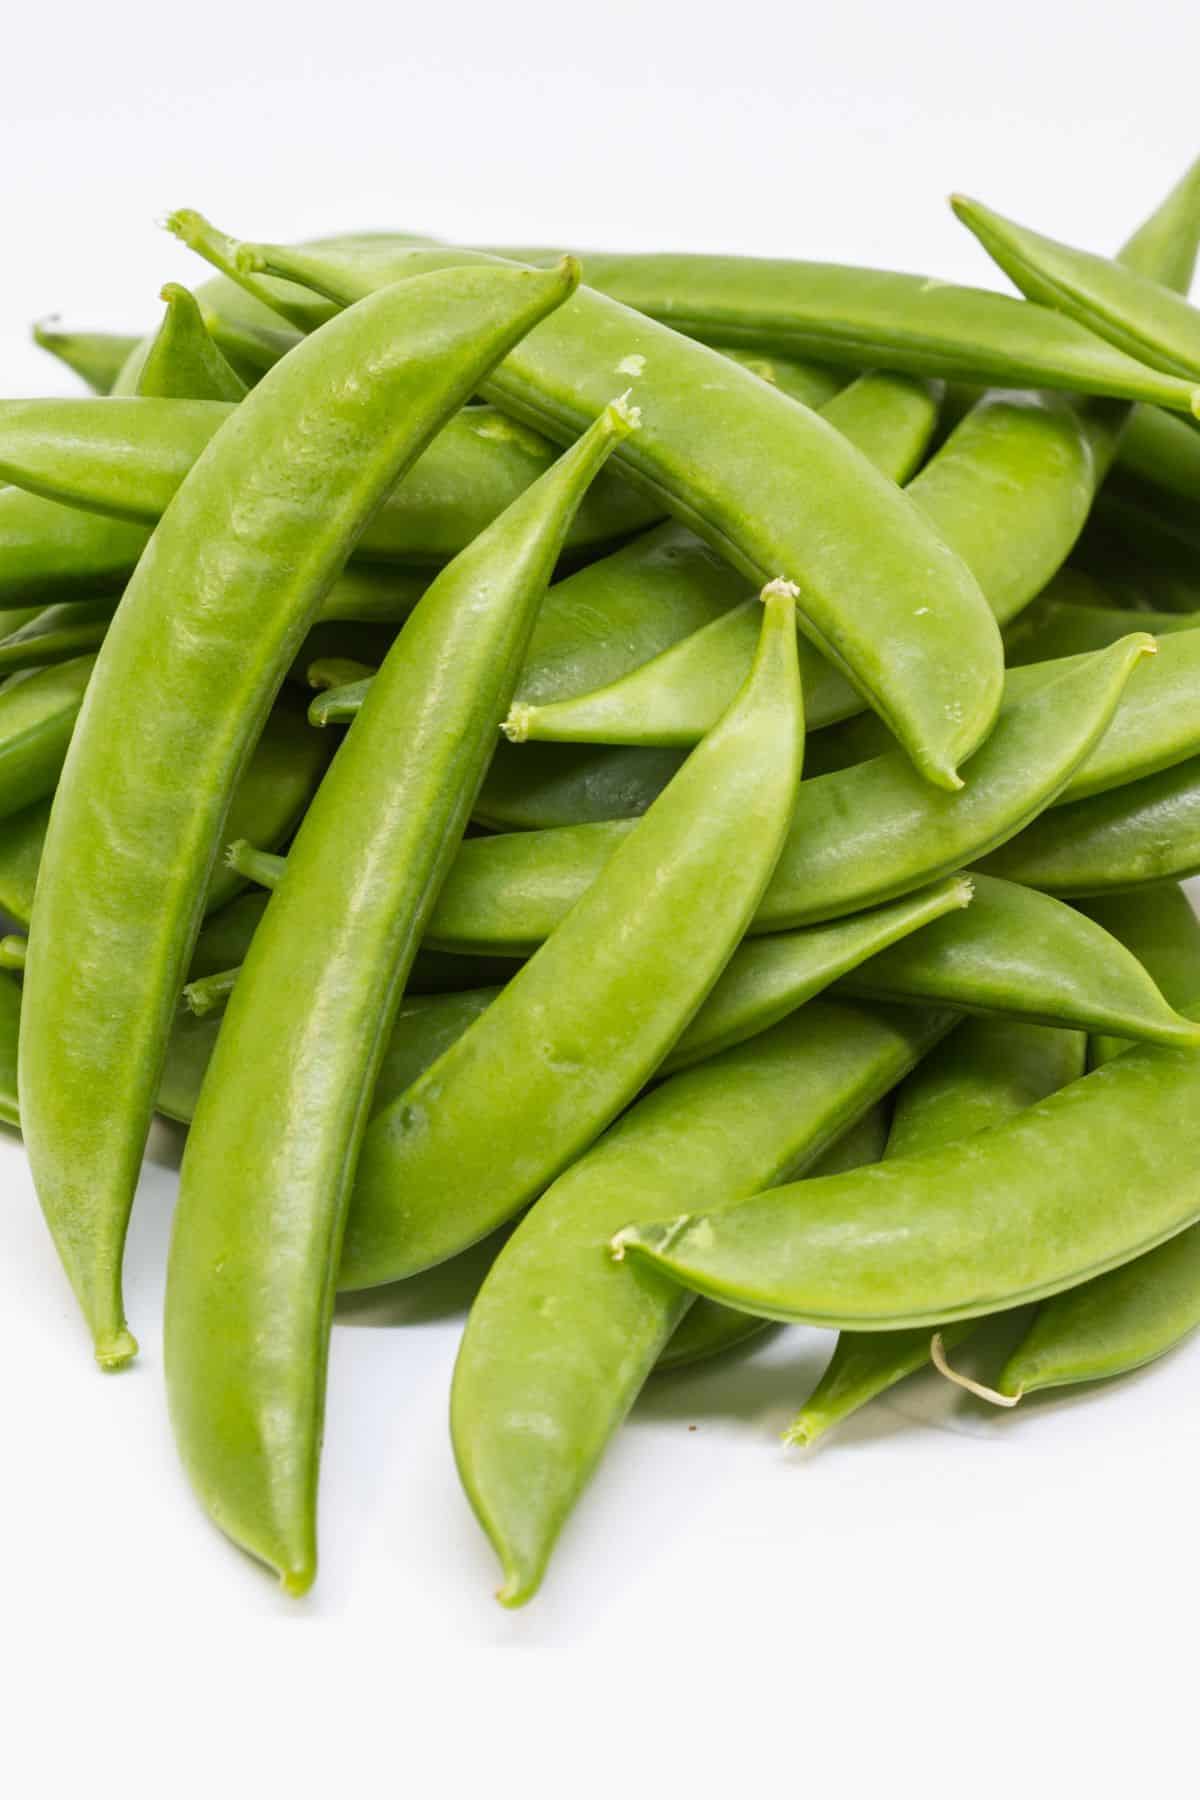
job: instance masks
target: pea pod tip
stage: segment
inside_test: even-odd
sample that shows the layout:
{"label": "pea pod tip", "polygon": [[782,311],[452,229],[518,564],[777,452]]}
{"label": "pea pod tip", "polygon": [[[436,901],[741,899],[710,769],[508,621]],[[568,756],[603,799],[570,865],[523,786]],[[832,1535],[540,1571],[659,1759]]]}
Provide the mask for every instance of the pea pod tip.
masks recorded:
{"label": "pea pod tip", "polygon": [[124,1367],[134,1359],[138,1352],[138,1343],[127,1327],[121,1326],[118,1330],[98,1336],[95,1343],[95,1360],[103,1372],[114,1372]]}

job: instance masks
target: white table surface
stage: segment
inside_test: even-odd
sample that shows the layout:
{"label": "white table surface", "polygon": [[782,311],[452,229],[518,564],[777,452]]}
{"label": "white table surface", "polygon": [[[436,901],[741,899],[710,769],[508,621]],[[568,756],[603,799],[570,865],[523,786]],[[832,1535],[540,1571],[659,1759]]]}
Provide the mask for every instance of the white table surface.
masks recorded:
{"label": "white table surface", "polygon": [[[1060,1767],[1098,1792],[1194,1793],[1184,1758],[1200,1476],[1200,1342],[1120,1384],[996,1413],[929,1375],[910,1381],[809,1455],[782,1450],[778,1436],[829,1350],[821,1333],[787,1331],[713,1368],[653,1382],[567,1532],[541,1598],[517,1616],[493,1604],[493,1560],[458,1490],[447,1440],[445,1395],[473,1271],[455,1267],[340,1309],[334,1340],[322,1498],[322,1571],[311,1598],[290,1603],[205,1523],[177,1469],[164,1412],[158,1318],[180,1136],[156,1127],[130,1238],[126,1290],[142,1358],[119,1378],[98,1376],[42,1226],[19,1141],[0,1141],[0,1372],[6,1458],[0,1481],[4,1637],[31,1659],[9,1685],[9,1762],[44,1700],[51,1723],[34,1741],[42,1777],[79,1755],[97,1791],[158,1792],[144,1694],[161,1693],[180,1792],[209,1759],[234,1794],[287,1761],[300,1788],[349,1770],[365,1739],[380,1747],[374,1775],[412,1782],[414,1771],[385,1748],[439,1732],[450,1761],[424,1792],[546,1781],[545,1792],[648,1788],[651,1768],[701,1791],[747,1784],[892,1794],[969,1781],[973,1791],[1054,1792]],[[356,0],[259,12],[221,0],[188,10],[116,3],[7,15],[0,393],[73,392],[69,378],[26,341],[28,321],[56,309],[79,327],[135,328],[154,318],[159,285],[205,272],[154,224],[173,205],[197,205],[234,233],[285,238],[345,227],[425,228],[469,239],[737,249],[889,264],[990,284],[991,267],[943,202],[959,187],[1034,225],[1101,249],[1119,242],[1197,150],[1197,18],[1169,0],[1123,9],[1014,0],[994,11],[921,0],[902,8],[851,0],[821,10],[752,0],[728,14],[624,0],[590,9],[526,0],[407,11]],[[472,1657],[471,1651],[595,1652],[604,1673],[581,1691],[561,1658]],[[755,1671],[756,1692],[733,1705],[739,1674]]]}

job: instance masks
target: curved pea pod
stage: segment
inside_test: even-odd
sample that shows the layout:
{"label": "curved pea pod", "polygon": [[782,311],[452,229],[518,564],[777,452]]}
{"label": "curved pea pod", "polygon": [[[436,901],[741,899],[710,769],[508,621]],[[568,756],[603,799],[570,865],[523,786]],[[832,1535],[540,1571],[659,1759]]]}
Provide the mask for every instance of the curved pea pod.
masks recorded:
{"label": "curved pea pod", "polygon": [[[1051,388],[1153,402],[1186,412],[1192,385],[1158,373],[1055,310],[926,276],[843,265],[732,256],[587,252],[588,285],[687,334],[715,342],[772,348],[829,361],[898,369],[986,386]],[[506,255],[547,259],[550,251],[503,251]]]}
{"label": "curved pea pod", "polygon": [[31,332],[35,343],[68,367],[96,393],[104,395],[110,392],[122,368],[140,341],[137,337],[109,332],[72,332],[61,330],[56,316],[36,322]]}
{"label": "curved pea pod", "polygon": [[[188,473],[230,415],[230,405],[211,400],[110,398],[104,401],[43,400],[0,402],[0,476],[47,499],[150,525],[163,515]],[[455,555],[551,466],[557,451],[544,437],[489,407],[467,408],[449,420],[369,523],[355,548],[359,558],[437,564]],[[611,479],[598,485],[580,509],[567,541],[575,549],[613,540],[648,525],[662,514],[625,484]]]}
{"label": "curved pea pod", "polygon": [[705,1002],[659,1068],[666,1075],[707,1058],[775,1024],[846,973],[912,933],[922,931],[952,911],[960,911],[972,901],[972,884],[957,877],[874,910],[798,931],[746,941],[738,947]]}
{"label": "curved pea pod", "polygon": [[15,487],[0,490],[0,603],[84,599],[112,591],[127,578],[149,540],[148,528],[61,505]]}
{"label": "curved pea pod", "polygon": [[784,1187],[711,1212],[685,1214],[667,1223],[629,1226],[614,1239],[615,1254],[631,1256],[697,1292],[764,1317],[867,1330],[934,1325],[1016,1306],[1061,1291],[1149,1251],[1193,1223],[1200,1214],[1200,1052],[1140,1045],[1002,1125],[960,1143],[825,1181]]}
{"label": "curved pea pod", "polygon": [[[655,1373],[668,1372],[710,1359],[745,1343],[769,1329],[769,1323],[698,1297],[689,1307],[655,1363]],[[876,1103],[806,1170],[811,1179],[877,1163],[883,1153],[888,1137],[888,1108],[885,1102]]]}
{"label": "curved pea pod", "polygon": [[472,1029],[402,1097],[373,1120],[364,1141],[340,1269],[343,1287],[369,1286],[433,1265],[485,1235],[531,1200],[605,1128],[648,1078],[707,995],[743,934],[778,857],[799,785],[803,734],[792,590],[784,583],[765,589],[761,650],[742,695],[612,857],[596,884]]}
{"label": "curved pea pod", "polygon": [[[971,780],[961,793],[948,795],[929,789],[896,750],[857,767],[803,782],[780,863],[755,916],[753,932],[780,931],[862,910],[956,872],[990,845],[1001,842],[1041,812],[1089,752],[1107,726],[1132,669],[1153,647],[1153,640],[1136,635],[1064,669],[1061,678],[1004,710],[990,738],[971,763]],[[464,843],[431,917],[427,939],[433,947],[455,951],[523,954],[545,938],[595,878],[631,828],[625,820],[546,831],[509,834]]]}
{"label": "curved pea pod", "polygon": [[[951,202],[957,217],[972,231],[995,261],[1030,300],[1056,308],[1123,352],[1152,367],[1191,382],[1200,379],[1200,317],[1181,295],[1123,263],[1082,251],[1019,225],[975,201],[956,195]],[[1200,165],[1198,161],[1184,179],[1200,191]]]}
{"label": "curved pea pod", "polygon": [[173,1429],[189,1478],[211,1517],[233,1540],[276,1570],[288,1592],[306,1592],[316,1573],[316,1501],[334,1284],[349,1196],[375,1082],[429,907],[467,822],[532,626],[572,516],[598,469],[637,416],[615,405],[432,584],[385,660],[366,706],[299,829],[281,881],[251,943],[222,1026],[183,1158],[167,1280],[164,1357]]}
{"label": "curved pea pod", "polygon": [[22,675],[0,687],[0,816],[8,817],[50,794],[56,784],[94,662],[94,657],[83,657]]}
{"label": "curved pea pod", "polygon": [[1029,826],[980,865],[988,871],[1062,897],[1087,897],[1184,877],[1200,871],[1200,755],[1130,784],[1062,807]]}
{"label": "curved pea pod", "polygon": [[[160,522],[106,637],[57,790],[37,883],[21,1034],[22,1116],[35,1184],[105,1367],[120,1366],[135,1350],[122,1313],[120,1267],[125,1230],[170,1023],[239,774],[292,659],[326,592],[372,513],[445,420],[473,391],[483,369],[572,289],[576,271],[537,275],[492,269],[455,272],[373,297],[297,348],[236,408]],[[349,436],[357,446],[353,460],[341,454]]]}
{"label": "curved pea pod", "polygon": [[17,1091],[17,1052],[19,1029],[21,990],[13,975],[5,971],[0,971],[0,1122],[18,1128],[20,1124]]}
{"label": "curved pea pod", "polygon": [[451,1406],[452,1436],[460,1477],[504,1568],[501,1601],[516,1606],[534,1595],[562,1525],[690,1302],[683,1290],[631,1265],[619,1269],[605,1254],[605,1244],[632,1197],[718,1200],[802,1170],[890,1088],[948,1025],[947,1017],[915,1011],[815,1002],[761,1036],[669,1079],[641,1100],[543,1195],[499,1253],[471,1310],[456,1365]]}
{"label": "curved pea pod", "polygon": [[37,616],[0,641],[0,677],[24,670],[37,669],[73,660],[97,649],[102,642],[120,597],[114,596],[72,604],[48,606],[40,610]]}
{"label": "curved pea pod", "polygon": [[[990,397],[974,407],[906,491],[973,572],[998,619],[1008,620],[1042,589],[1074,545],[1111,452],[1116,423],[1104,413],[1078,411],[1062,401],[1033,396]],[[514,738],[650,745],[686,745],[698,740],[743,677],[752,652],[752,616],[745,605],[723,615],[606,686],[535,704],[520,693],[508,729]],[[829,665],[814,658],[803,669],[809,725],[812,730],[861,711],[861,701]]]}
{"label": "curved pea pod", "polygon": [[909,940],[896,943],[842,979],[845,990],[875,998],[947,1005],[969,1011],[1011,1015],[1036,1024],[1113,1032],[1164,1044],[1197,1043],[1196,1024],[1173,1009],[1137,956],[1092,920],[1044,894],[1007,881],[976,874],[974,899],[965,913],[949,913]]}
{"label": "curved pea pod", "polygon": [[[998,633],[972,575],[899,492],[826,421],[712,352],[584,287],[557,328],[552,324],[496,370],[483,390],[501,405],[556,436],[573,435],[600,409],[616,369],[629,374],[648,424],[620,453],[622,472],[720,550],[732,564],[756,582],[783,576],[799,585],[801,627],[885,718],[931,785],[957,787],[957,767],[985,737],[994,719],[1003,673]],[[241,261],[301,279],[344,303],[402,271],[397,257],[321,256],[246,247]],[[470,258],[468,252],[416,251],[407,256],[412,272]],[[947,688],[954,689],[962,710],[949,719],[941,699]],[[703,430],[697,429],[694,395],[702,387],[706,398]]]}

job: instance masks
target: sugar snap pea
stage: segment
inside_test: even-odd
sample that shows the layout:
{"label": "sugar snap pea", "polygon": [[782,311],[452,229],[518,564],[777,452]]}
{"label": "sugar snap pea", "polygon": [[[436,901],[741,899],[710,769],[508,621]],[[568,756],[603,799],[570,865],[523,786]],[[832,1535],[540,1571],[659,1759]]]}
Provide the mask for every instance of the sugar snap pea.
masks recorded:
{"label": "sugar snap pea", "polygon": [[[983,853],[983,844],[1001,842],[1042,811],[1106,729],[1131,669],[1152,647],[1152,640],[1136,636],[1064,669],[1061,678],[1004,710],[992,735],[972,761],[972,780],[959,795],[943,795],[916,778],[899,752],[802,784],[791,829],[777,869],[755,917],[753,932],[779,931],[861,910],[950,874]],[[593,880],[632,827],[626,820],[543,831],[505,834],[465,843],[430,919],[430,946],[462,952],[525,953],[547,936]]]}
{"label": "sugar snap pea", "polygon": [[615,406],[435,580],[410,617],[298,832],[284,876],[252,941],[220,1033],[185,1151],[168,1271],[164,1343],[168,1396],[176,1440],[196,1492],[212,1517],[234,1540],[277,1570],[288,1591],[305,1592],[315,1575],[317,1485],[334,1286],[346,1209],[375,1081],[427,914],[464,827],[519,670],[528,635],[575,510],[600,466],[637,417]]}
{"label": "sugar snap pea", "polygon": [[458,1469],[469,1497],[503,1564],[502,1602],[518,1606],[535,1593],[564,1521],[689,1304],[684,1290],[639,1269],[617,1267],[605,1254],[605,1243],[632,1198],[718,1201],[803,1168],[889,1088],[950,1023],[945,1015],[864,1005],[841,1007],[817,1001],[757,1038],[669,1079],[636,1105],[542,1196],[497,1257],[472,1308],[456,1364],[450,1423]]}
{"label": "sugar snap pea", "polygon": [[[713,342],[760,347],[856,365],[889,368],[1001,388],[1043,387],[1157,403],[1184,412],[1190,407],[1191,384],[1158,373],[1055,310],[925,276],[841,265],[732,256],[586,253],[588,285],[680,331]],[[518,260],[553,260],[550,251],[502,250]]]}
{"label": "sugar snap pea", "polygon": [[1122,436],[1118,457],[1119,467],[1152,485],[1191,503],[1200,502],[1200,438],[1187,422],[1153,408],[1141,406],[1134,408]]}
{"label": "sugar snap pea", "polygon": [[[1182,296],[1135,269],[1067,245],[1029,229],[964,196],[955,196],[951,203],[956,214],[1027,297],[1075,319],[1116,348],[1148,365],[1189,381],[1200,379],[1200,317]],[[1200,160],[1183,179],[1200,193]]]}
{"label": "sugar snap pea", "polygon": [[723,349],[722,353],[741,364],[770,384],[810,407],[820,407],[835,397],[850,379],[846,370],[780,355],[769,355],[735,347]]}
{"label": "sugar snap pea", "polygon": [[[696,1297],[656,1361],[655,1372],[668,1372],[709,1359],[742,1345],[770,1329],[770,1323]],[[806,1170],[810,1179],[868,1165],[881,1159],[888,1135],[888,1107],[885,1100],[875,1104]]]}
{"label": "sugar snap pea", "polygon": [[600,879],[470,1031],[403,1096],[373,1119],[364,1141],[342,1258],[341,1285],[363,1287],[432,1265],[480,1238],[536,1196],[613,1118],[638,1091],[706,997],[744,931],[778,858],[799,785],[803,734],[792,589],[782,582],[765,588],[762,642],[750,679],[733,706],[611,858]]}
{"label": "sugar snap pea", "polygon": [[1048,592],[1048,597],[1022,616],[1007,639],[1009,669],[1087,652],[1109,645],[1133,630],[1142,630],[1158,636],[1195,629],[1195,621],[1186,614],[1150,611],[1099,604],[1082,603],[1072,598],[1060,599]]}
{"label": "sugar snap pea", "polygon": [[58,778],[95,658],[83,657],[28,672],[0,686],[0,816],[9,816],[51,793]]}
{"label": "sugar snap pea", "polygon": [[615,1254],[632,1256],[691,1289],[765,1317],[869,1330],[933,1325],[1009,1308],[1065,1289],[1154,1248],[1200,1217],[1200,1058],[1196,1051],[1141,1044],[998,1127],[960,1143],[823,1181],[782,1187],[713,1212],[684,1214],[667,1223],[629,1226],[614,1238]]}
{"label": "sugar snap pea", "polygon": [[0,640],[0,677],[27,669],[35,669],[75,659],[99,647],[118,602],[119,594],[78,603],[45,607],[30,621]]}
{"label": "sugar snap pea", "polygon": [[[521,332],[562,301],[578,277],[570,268],[545,276],[492,269],[454,272],[372,297],[289,354],[233,412],[154,533],[153,549],[138,565],[101,653],[56,794],[37,882],[21,1039],[22,1118],[36,1186],[94,1336],[102,1366],[120,1366],[136,1349],[123,1317],[119,1269],[125,1228],[170,1022],[237,775],[299,642],[358,534],[396,480]],[[172,779],[148,784],[146,770],[178,769]],[[341,455],[348,433],[357,441],[353,460]],[[130,719],[130,692],[144,702]]]}
{"label": "sugar snap pea", "polygon": [[16,488],[0,488],[0,603],[23,605],[31,602],[89,598],[112,591],[126,579],[150,539],[146,527],[64,506]]}
{"label": "sugar snap pea", "polygon": [[[0,401],[0,476],[48,499],[138,522],[153,523],[164,511],[194,463],[230,415],[229,405],[208,400]],[[544,437],[490,408],[469,408],[448,422],[367,526],[356,548],[360,558],[417,563],[442,563],[463,548],[552,463],[556,450]],[[609,478],[582,506],[568,542],[574,549],[611,541],[651,523],[660,514],[624,483]]]}
{"label": "sugar snap pea", "polygon": [[[168,309],[156,334],[147,343],[136,374],[136,394],[149,398],[204,399],[235,402],[244,396],[247,384],[236,373],[210,335],[195,297],[182,284],[168,283],[160,293]],[[128,368],[122,374],[129,380]]]}
{"label": "sugar snap pea", "polygon": [[107,395],[124,364],[140,340],[133,336],[104,332],[71,332],[61,329],[58,319],[52,317],[35,323],[32,334],[37,345],[55,356],[97,393]]}
{"label": "sugar snap pea", "polygon": [[[1178,1006],[1200,993],[1200,922],[1185,890],[1173,882],[1076,902],[1076,909],[1104,929],[1140,961],[1164,995]],[[1089,1049],[1094,1064],[1106,1061],[1128,1048],[1128,1039],[1096,1033]]]}
{"label": "sugar snap pea", "polygon": [[[615,368],[628,369],[650,424],[621,451],[622,473],[692,526],[753,581],[785,576],[801,589],[799,614],[804,630],[887,719],[915,764],[934,786],[957,787],[957,767],[982,740],[994,719],[1002,676],[998,633],[972,575],[900,494],[827,423],[710,351],[584,287],[563,317],[495,371],[483,390],[500,404],[556,435],[574,434],[597,410]],[[305,280],[343,303],[400,272],[399,257],[317,255],[247,246],[238,261]],[[469,252],[412,251],[407,260],[413,271],[453,262]],[[704,431],[696,431],[693,397],[698,386],[707,394]],[[956,717],[949,718],[940,697],[949,685],[956,691]]]}

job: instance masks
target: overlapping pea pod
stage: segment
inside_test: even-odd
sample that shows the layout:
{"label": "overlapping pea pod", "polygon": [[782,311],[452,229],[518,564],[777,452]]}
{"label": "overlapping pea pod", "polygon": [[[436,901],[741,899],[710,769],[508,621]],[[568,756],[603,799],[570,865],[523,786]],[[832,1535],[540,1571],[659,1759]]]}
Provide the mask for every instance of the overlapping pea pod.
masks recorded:
{"label": "overlapping pea pod", "polygon": [[557,1536],[601,1456],[686,1311],[690,1297],[673,1284],[615,1264],[606,1255],[607,1240],[633,1198],[713,1201],[801,1170],[892,1086],[949,1025],[949,1014],[866,1005],[835,1006],[818,1001],[761,1036],[669,1079],[636,1105],[543,1195],[500,1252],[471,1310],[456,1366],[450,1414],[455,1453],[464,1486],[505,1570],[500,1600],[518,1606],[535,1593]]}
{"label": "overlapping pea pod", "polygon": [[433,582],[390,651],[365,708],[299,828],[285,874],[256,932],[219,1036],[184,1154],[167,1277],[164,1354],[172,1424],[192,1485],[211,1516],[235,1541],[278,1571],[289,1592],[305,1592],[315,1576],[317,1487],[334,1288],[346,1212],[375,1083],[429,908],[461,836],[520,667],[529,633],[575,510],[607,456],[638,418],[619,404],[609,408],[567,453]]}
{"label": "overlapping pea pod", "polygon": [[[1049,1300],[1039,1309],[1029,1333],[1008,1359],[997,1383],[999,1395],[1012,1399],[1040,1389],[1111,1377],[1142,1365],[1166,1353],[1200,1326],[1200,1231],[1193,1227],[1134,1261]],[[1091,904],[1089,911],[1146,962],[1165,991],[1181,1003],[1200,992],[1200,924],[1186,896],[1178,887],[1168,886]],[[1129,1047],[1114,1039],[1093,1043],[1093,1056],[1107,1061]]]}
{"label": "overlapping pea pod", "polygon": [[[109,399],[0,401],[0,477],[52,501],[150,525],[162,515],[187,474],[234,409],[227,403],[208,400]],[[545,438],[491,408],[467,408],[450,420],[378,511],[355,548],[358,558],[436,565],[455,555],[551,466],[556,450]],[[608,478],[584,502],[567,544],[578,550],[617,539],[656,520],[661,512],[622,482]]]}
{"label": "overlapping pea pod", "polygon": [[[956,871],[1036,817],[1084,760],[1107,727],[1128,677],[1154,641],[1135,635],[1063,670],[1062,676],[1002,712],[991,737],[972,760],[972,780],[960,794],[943,794],[918,779],[898,751],[856,767],[803,783],[788,840],[752,928],[758,934],[860,911]],[[589,886],[633,826],[617,821],[537,832],[521,832],[466,841],[435,907],[427,936],[432,947],[471,953],[525,954],[545,938]]]}
{"label": "overlapping pea pod", "polygon": [[167,309],[157,332],[134,347],[109,390],[118,395],[131,394],[147,398],[200,399],[235,402],[244,397],[246,386],[211,337],[194,295],[180,284],[169,283],[160,292]]}
{"label": "overlapping pea pod", "polygon": [[69,331],[62,329],[56,316],[36,322],[32,334],[35,342],[76,374],[99,395],[108,394],[131,353],[141,340],[136,336],[105,332]]}
{"label": "overlapping pea pod", "polygon": [[[507,409],[558,436],[574,435],[597,410],[615,369],[629,373],[649,420],[634,452],[628,443],[621,452],[622,472],[715,546],[752,581],[784,575],[801,587],[800,616],[805,631],[887,719],[917,767],[934,786],[957,787],[957,766],[979,744],[993,723],[1002,673],[997,633],[974,578],[906,500],[824,421],[710,351],[586,288],[576,296],[563,324],[542,332],[495,371],[483,391]],[[341,257],[245,246],[238,263],[300,278],[342,304],[399,273],[475,260],[476,253],[447,250]],[[706,396],[704,430],[696,430],[694,395],[701,386]],[[955,717],[948,716],[941,697],[951,687],[956,695]]]}
{"label": "overlapping pea pod", "polygon": [[[1000,1124],[1083,1075],[1086,1064],[1086,1040],[1083,1033],[1003,1020],[974,1018],[957,1026],[898,1087],[885,1157],[908,1156],[963,1140]],[[785,1434],[785,1442],[806,1446],[910,1374],[929,1365],[931,1350],[931,1330],[916,1327],[896,1332],[841,1332],[826,1372]],[[941,1334],[945,1349],[953,1349],[970,1335],[979,1321],[969,1320],[946,1326]]]}
{"label": "overlapping pea pod", "polygon": [[[764,1030],[837,980],[845,991],[875,998],[1013,1015],[1026,1020],[1166,1042],[1195,1042],[1196,1026],[1169,1007],[1138,959],[1078,911],[1032,889],[978,875],[969,885],[956,877],[874,909],[796,931],[747,939],[734,953],[719,981],[661,1066],[664,1072],[684,1066]],[[237,842],[229,849],[232,867],[247,878],[275,885],[285,862]],[[199,1012],[221,1006],[236,980],[237,970],[224,967],[184,992]],[[462,954],[449,960],[466,969],[480,958]]]}
{"label": "overlapping pea pod", "polygon": [[1007,1122],[964,1142],[818,1182],[783,1187],[721,1208],[628,1227],[615,1237],[613,1250],[710,1297],[765,1317],[856,1330],[892,1330],[970,1318],[1049,1296],[1132,1260],[1176,1235],[1200,1217],[1200,1052],[1141,1044]]}
{"label": "overlapping pea pod", "polygon": [[1146,630],[1157,637],[1196,630],[1196,620],[1183,613],[1148,611],[1083,600],[1077,597],[1085,591],[1073,581],[1061,585],[1052,583],[1044,599],[1028,610],[1005,638],[1010,669],[1092,651],[1106,646],[1134,630]]}
{"label": "overlapping pea pod", "polygon": [[[237,777],[299,643],[359,533],[405,469],[475,388],[484,369],[572,290],[576,270],[544,275],[489,269],[453,272],[372,297],[288,355],[233,413],[157,527],[105,641],[55,797],[37,881],[21,1030],[21,1111],[34,1179],[105,1367],[120,1366],[136,1349],[123,1317],[119,1269],[126,1224],[170,1023]],[[341,455],[348,433],[359,447],[351,463]],[[289,470],[285,505],[280,501],[279,470]],[[148,782],[146,770],[175,771]]]}
{"label": "overlapping pea pod", "polygon": [[[1132,673],[1108,728],[1088,756],[1048,805],[1057,809],[1093,795],[1106,794],[1181,763],[1200,753],[1200,629],[1177,631],[1163,637],[1156,655]],[[825,732],[815,758],[818,768],[851,766],[887,747],[886,732],[867,714]],[[1047,683],[1058,681],[1070,658],[1011,667],[1006,678],[1006,702],[1018,704]],[[1120,625],[1131,615],[1116,614],[1108,642],[1120,640]],[[1090,619],[1084,627],[1095,629]]]}

